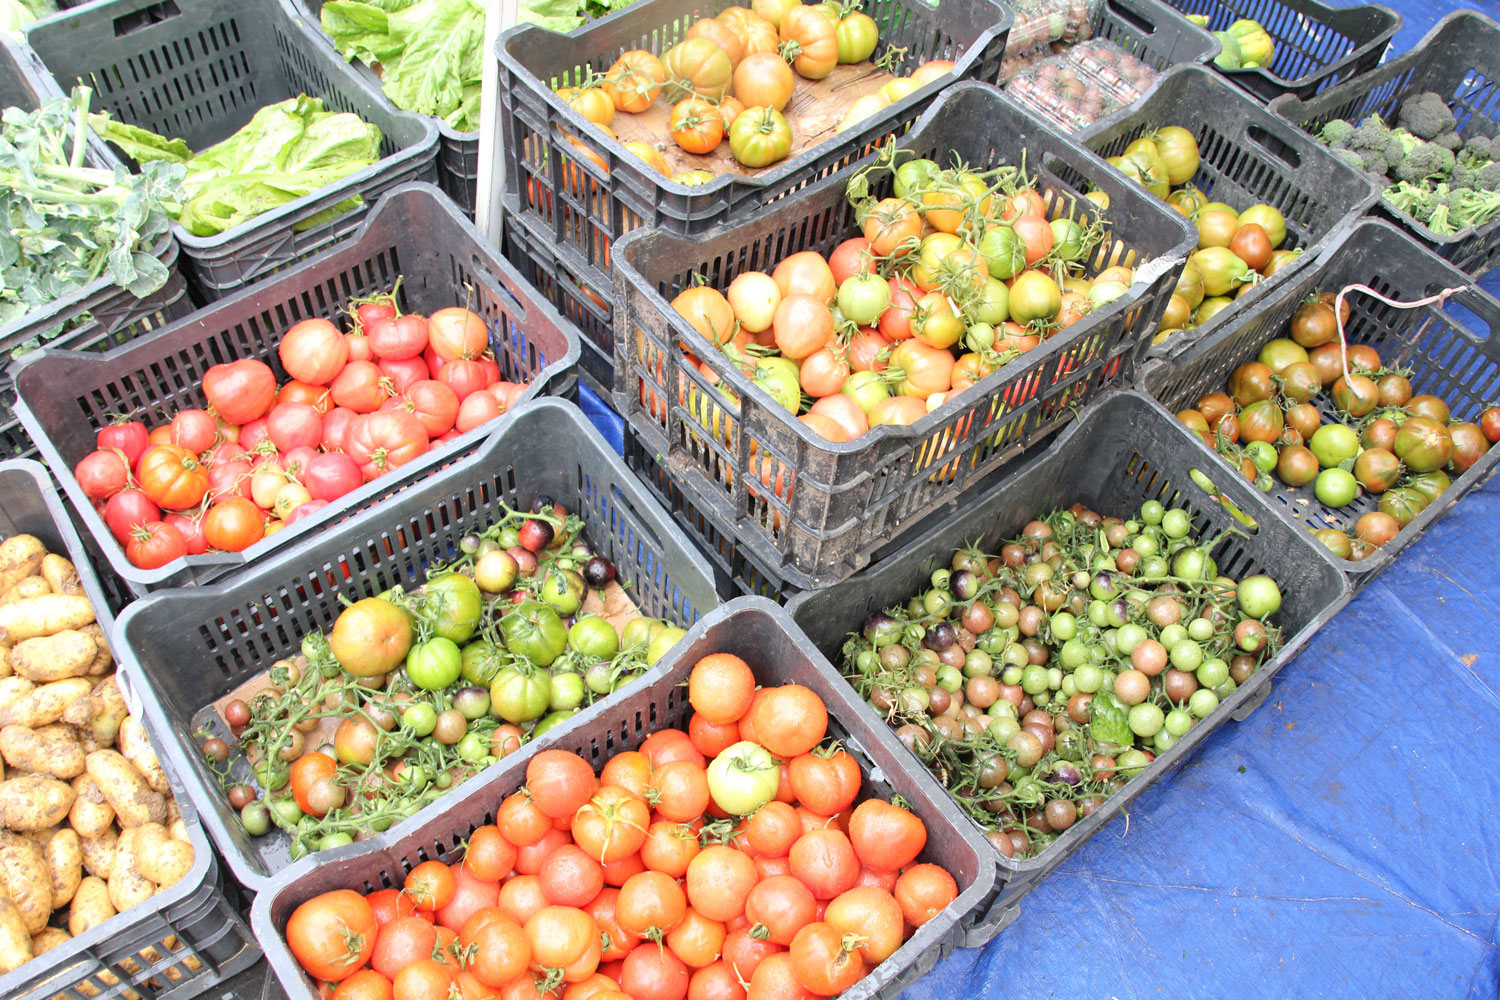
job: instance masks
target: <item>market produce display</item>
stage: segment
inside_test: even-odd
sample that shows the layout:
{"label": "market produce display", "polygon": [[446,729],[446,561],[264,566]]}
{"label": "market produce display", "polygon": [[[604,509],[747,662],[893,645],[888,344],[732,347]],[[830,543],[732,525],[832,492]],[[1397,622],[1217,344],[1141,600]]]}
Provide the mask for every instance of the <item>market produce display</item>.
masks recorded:
{"label": "market produce display", "polygon": [[959,896],[955,877],[937,865],[918,861],[929,835],[922,817],[866,792],[860,760],[836,744],[825,746],[828,711],[818,694],[796,683],[757,688],[753,666],[734,654],[716,653],[699,658],[687,680],[687,696],[694,711],[687,730],[665,729],[606,759],[597,777],[588,761],[568,750],[541,750],[526,764],[526,785],[498,803],[494,822],[473,830],[459,862],[426,861],[410,867],[401,886],[366,893],[340,888],[314,896],[293,910],[284,930],[292,954],[313,980],[335,984],[332,996],[538,996],[560,991],[610,998],[833,996],[853,987]]}
{"label": "market produce display", "polygon": [[1455,478],[1479,461],[1500,436],[1500,407],[1487,408],[1475,422],[1452,420],[1448,403],[1434,395],[1413,393],[1408,371],[1389,367],[1372,347],[1341,343],[1340,311],[1348,319],[1349,304],[1330,291],[1305,301],[1292,317],[1287,334],[1265,343],[1255,360],[1243,363],[1230,372],[1224,391],[1209,392],[1177,416],[1262,489],[1271,490],[1274,479],[1290,487],[1310,487],[1318,502],[1330,508],[1345,508],[1363,494],[1378,496],[1378,508],[1361,514],[1350,531],[1327,527],[1314,532],[1330,550],[1345,559],[1362,560],[1389,541],[1431,503],[1439,502]]}
{"label": "market produce display", "polygon": [[[78,86],[69,97],[50,100],[31,113],[15,107],[6,108],[0,130],[0,200],[7,228],[0,240],[0,323],[9,323],[105,276],[140,299],[163,287],[170,276],[167,267],[152,252],[154,244],[168,233],[171,219],[186,196],[183,169],[168,163],[149,163],[137,174],[94,167],[85,147],[91,89]],[[29,342],[16,350],[40,346]]]}
{"label": "market produce display", "polygon": [[484,532],[463,538],[460,559],[431,569],[422,587],[352,599],[327,633],[308,633],[265,673],[214,705],[206,729],[200,748],[249,834],[260,837],[278,828],[292,837],[292,857],[345,844],[393,825],[530,739],[538,738],[594,700],[620,688],[661,657],[685,633],[675,626],[639,615],[615,582],[615,566],[589,548],[581,534],[582,522],[549,497],[538,497],[529,513],[514,511]]}
{"label": "market produce display", "polygon": [[1429,91],[1413,95],[1401,103],[1395,122],[1389,124],[1374,114],[1356,123],[1337,118],[1322,125],[1317,137],[1354,165],[1378,176],[1385,183],[1384,194],[1388,203],[1437,236],[1452,236],[1468,228],[1481,226],[1500,215],[1500,151],[1494,150],[1491,137],[1478,132],[1466,139],[1458,134],[1456,117],[1440,95]]}
{"label": "market produce display", "polygon": [[0,973],[9,972],[175,885],[193,869],[194,851],[165,772],[139,718],[131,713],[117,681],[108,641],[71,562],[29,534],[16,534],[0,543],[0,724],[0,944]]}
{"label": "market produce display", "polygon": [[[259,109],[240,131],[196,154],[183,139],[169,138],[99,113],[88,116],[93,130],[122,149],[139,165],[161,162],[186,168],[182,181],[185,197],[172,214],[194,236],[211,236],[228,231],[258,215],[309,194],[380,161],[381,129],[352,114],[325,111],[322,99],[303,95]],[[301,224],[305,229],[364,204],[361,195],[353,196]]]}
{"label": "market produce display", "polygon": [[147,570],[167,566],[186,555],[243,550],[367,483],[508,411],[527,386],[502,380],[485,319],[460,305],[435,310],[430,316],[398,312],[394,292],[352,302],[352,328],[346,333],[324,318],[299,321],[280,336],[277,356],[290,379],[279,385],[272,366],[253,357],[219,363],[206,370],[201,384],[209,407],[179,409],[168,423],[152,428],[128,416],[97,430],[97,449],[77,461],[73,473],[133,565]]}
{"label": "market produce display", "polygon": [[[321,26],[347,61],[363,61],[379,74],[385,93],[398,108],[440,118],[458,132],[478,131],[485,20],[484,6],[474,0],[328,0],[319,11]],[[523,3],[522,13],[536,13],[536,8]],[[568,24],[559,28],[567,31],[577,24]]]}
{"label": "market produce display", "polygon": [[1191,513],[1148,500],[1127,520],[1075,505],[1032,521],[994,554],[963,548],[931,575],[931,588],[868,618],[844,646],[844,674],[920,760],[938,777],[1005,857],[1034,857],[1184,736],[1275,653],[1283,640],[1274,620],[1283,598],[1277,582],[1260,573],[1233,580],[1221,575],[1211,553],[1222,537],[1195,539]]}
{"label": "market produce display", "polygon": [[[682,151],[699,156],[711,155],[726,138],[735,163],[751,169],[765,168],[786,158],[793,150],[796,115],[788,111],[799,80],[826,80],[837,66],[865,63],[873,54],[880,38],[878,25],[856,5],[829,0],[817,5],[768,0],[747,7],[730,7],[714,17],[693,21],[684,39],[658,57],[640,48],[624,52],[599,78],[556,91],[568,104],[612,138],[619,125],[615,115],[643,115],[661,100],[669,110],[667,126],[671,141]],[[836,127],[840,132],[953,70],[952,60],[931,60],[914,69],[910,77],[894,78],[856,98]],[[653,143],[633,138],[625,147],[674,181],[699,185],[713,179],[713,170],[673,171]],[[574,144],[604,169],[605,160],[575,140]]]}
{"label": "market produce display", "polygon": [[[723,292],[703,284],[675,296],[672,307],[780,405],[829,441],[853,441],[877,425],[912,423],[1050,337],[1128,291],[1134,268],[1118,263],[1087,279],[1086,265],[1108,233],[1101,219],[1047,219],[1048,206],[1033,179],[1019,166],[947,166],[894,149],[852,177],[847,191],[864,234],[844,241],[826,257],[807,250],[782,259],[771,272],[749,271],[739,273]],[[885,173],[894,174],[893,196],[877,200],[868,194],[872,180]],[[697,364],[727,398],[735,398],[704,360]],[[1017,406],[1031,397],[1008,389],[1003,402]],[[664,398],[642,396],[653,413],[665,406]]]}
{"label": "market produce display", "polygon": [[1200,235],[1196,251],[1190,256],[1153,341],[1158,344],[1179,330],[1190,329],[1208,321],[1220,310],[1301,255],[1301,250],[1280,249],[1287,235],[1286,219],[1276,207],[1262,203],[1239,207],[1213,200],[1189,181],[1199,169],[1200,150],[1194,134],[1181,126],[1165,125],[1130,143],[1120,155],[1108,159],[1109,164],[1192,220]]}

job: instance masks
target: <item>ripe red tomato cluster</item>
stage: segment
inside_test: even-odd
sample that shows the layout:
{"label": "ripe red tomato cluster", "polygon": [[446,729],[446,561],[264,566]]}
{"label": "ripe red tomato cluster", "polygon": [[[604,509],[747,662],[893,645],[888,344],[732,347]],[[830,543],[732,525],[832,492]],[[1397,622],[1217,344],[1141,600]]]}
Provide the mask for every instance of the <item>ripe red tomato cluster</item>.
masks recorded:
{"label": "ripe red tomato cluster", "polygon": [[483,317],[461,307],[440,308],[429,317],[398,313],[390,295],[357,306],[354,331],[346,333],[326,319],[305,319],[286,330],[278,345],[279,360],[290,379],[279,386],[271,366],[253,358],[213,365],[202,378],[208,409],[179,409],[169,423],[150,429],[136,419],[100,428],[95,450],[76,463],[74,475],[135,567],[160,568],[183,556],[211,551],[240,551],[443,442],[494,419],[511,408],[527,386],[502,380]]}
{"label": "ripe red tomato cluster", "polygon": [[[698,662],[689,679],[689,729],[656,731],[637,750],[617,753],[596,776],[589,762],[567,750],[543,750],[528,763],[525,786],[500,802],[494,822],[473,831],[462,861],[418,863],[398,887],[369,893],[335,889],[305,901],[290,917],[285,932],[293,955],[333,1000],[809,1000],[845,992],[958,896],[958,886],[947,870],[917,860],[928,835],[921,819],[895,804],[861,794],[859,761],[836,745],[819,749],[827,730],[827,710],[815,692],[796,684],[759,689],[744,659],[713,653]],[[749,769],[729,778],[716,764],[738,753]],[[754,800],[748,816],[729,816],[720,803]],[[770,775],[755,774],[754,756],[763,754]]]}

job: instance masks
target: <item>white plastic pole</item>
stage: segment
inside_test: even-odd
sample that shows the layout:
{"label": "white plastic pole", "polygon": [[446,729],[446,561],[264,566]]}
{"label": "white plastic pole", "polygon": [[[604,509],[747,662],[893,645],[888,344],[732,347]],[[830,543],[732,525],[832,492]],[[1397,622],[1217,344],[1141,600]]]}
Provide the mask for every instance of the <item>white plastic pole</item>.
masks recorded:
{"label": "white plastic pole", "polygon": [[501,32],[516,23],[518,14],[518,0],[485,0],[486,16],[479,139],[475,218],[476,225],[485,237],[498,247],[501,237],[500,199],[498,195],[504,182],[503,167],[499,154],[502,141],[498,118],[498,67],[494,52],[495,42]]}

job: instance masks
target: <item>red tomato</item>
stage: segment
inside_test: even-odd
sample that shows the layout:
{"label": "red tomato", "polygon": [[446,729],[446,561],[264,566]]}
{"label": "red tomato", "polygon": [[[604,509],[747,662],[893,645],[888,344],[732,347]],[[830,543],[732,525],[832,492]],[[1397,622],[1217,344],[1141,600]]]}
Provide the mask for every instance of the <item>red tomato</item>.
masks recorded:
{"label": "red tomato", "polygon": [[185,542],[176,529],[161,520],[137,526],[132,529],[125,547],[127,559],[138,568],[147,569],[159,568],[187,554]]}
{"label": "red tomato", "polygon": [[467,309],[459,307],[449,307],[435,311],[428,320],[430,342],[438,357],[447,362],[462,358],[476,358],[489,348],[489,334],[483,318]]}
{"label": "red tomato", "polygon": [[138,421],[127,421],[102,427],[96,434],[96,446],[101,449],[115,448],[123,452],[132,468],[148,444],[149,434],[144,424]]}
{"label": "red tomato", "polygon": [[466,359],[457,359],[444,364],[437,375],[437,380],[448,387],[454,392],[460,401],[475,393],[484,389],[488,383],[484,367],[477,361]]}
{"label": "red tomato", "polygon": [[[334,406],[329,389],[325,386],[313,385],[295,380],[291,380],[281,386],[277,395],[277,403],[297,402],[312,405],[320,415],[327,413]],[[351,357],[351,360],[368,360],[368,358],[356,359]]]}
{"label": "red tomato", "polygon": [[267,416],[267,435],[280,452],[289,452],[298,447],[315,448],[320,445],[322,438],[322,417],[311,404],[285,401],[276,405]]}
{"label": "red tomato", "polygon": [[405,464],[427,453],[430,438],[415,415],[399,410],[381,410],[374,413],[366,414],[351,423],[346,435],[347,452],[360,467],[365,480],[369,481],[389,470]]}
{"label": "red tomato", "polygon": [[341,371],[348,359],[348,346],[338,328],[326,319],[310,318],[296,323],[284,333],[278,346],[278,356],[285,371],[294,379],[313,385],[326,385]]}
{"label": "red tomato", "polygon": [[263,362],[253,359],[243,359],[233,362],[217,364],[207,370],[202,377],[203,391],[209,403],[222,418],[230,423],[242,425],[265,414],[274,402],[276,393],[276,378],[271,368]]}
{"label": "red tomato", "polygon": [[302,475],[301,480],[315,500],[333,501],[363,485],[364,480],[359,465],[348,455],[341,452],[329,452],[316,455],[308,461]]}
{"label": "red tomato", "polygon": [[348,351],[348,361],[368,361],[373,359],[374,355],[368,339],[362,332],[356,331],[345,334],[344,337]]}
{"label": "red tomato", "polygon": [[470,395],[462,401],[455,419],[455,430],[461,433],[468,431],[500,416],[503,411],[499,403],[490,392],[478,392]]}
{"label": "red tomato", "polygon": [[392,391],[398,394],[404,392],[415,382],[434,377],[437,367],[422,356],[398,360],[387,359],[379,361],[379,368],[383,376],[389,380]]}
{"label": "red tomato", "polygon": [[403,395],[413,406],[413,411],[431,437],[436,437],[453,427],[459,411],[460,399],[451,387],[437,380],[426,379],[415,382],[407,388]]}
{"label": "red tomato", "polygon": [[461,929],[468,918],[478,911],[496,906],[500,884],[494,881],[479,879],[467,871],[461,861],[450,866],[455,880],[455,890],[451,899],[436,912],[437,923],[456,931]]}
{"label": "red tomato", "polygon": [[837,283],[842,284],[847,278],[856,274],[866,274],[873,273],[875,264],[868,240],[863,237],[855,237],[846,240],[837,246],[829,258],[829,266]]}
{"label": "red tomato", "polygon": [[256,452],[264,442],[269,441],[269,422],[267,418],[261,417],[244,424],[240,430],[239,446],[247,452]]}
{"label": "red tomato", "polygon": [[334,407],[323,417],[321,447],[324,451],[344,451],[344,443],[349,425],[359,414],[346,407]]}
{"label": "red tomato", "polygon": [[178,412],[170,423],[170,442],[185,448],[196,454],[200,454],[213,446],[219,435],[217,422],[208,411],[200,409],[186,409]]}
{"label": "red tomato", "polygon": [[332,382],[330,389],[333,402],[338,407],[343,407],[360,414],[375,412],[392,394],[381,383],[384,376],[381,368],[372,362],[349,362]]}
{"label": "red tomato", "polygon": [[252,500],[236,496],[217,501],[210,507],[203,521],[205,539],[211,547],[228,551],[241,551],[264,537],[264,520],[260,510]]}
{"label": "red tomato", "polygon": [[401,360],[419,357],[427,349],[429,342],[429,327],[427,319],[415,314],[377,319],[365,327],[364,331],[375,357],[384,360]]}
{"label": "red tomato", "polygon": [[243,459],[217,462],[210,468],[208,498],[215,500],[229,496],[238,495],[247,499],[251,498],[251,476],[254,469],[249,461]]}
{"label": "red tomato", "polygon": [[105,499],[129,486],[130,468],[123,453],[116,449],[101,449],[90,453],[80,460],[74,468],[74,475],[86,495],[95,500]]}
{"label": "red tomato", "polygon": [[319,895],[298,906],[289,919],[285,931],[288,944],[299,964],[315,978],[336,982],[348,978],[364,967],[375,947],[379,930],[372,908],[360,894],[351,890],[333,890]]}
{"label": "red tomato", "polygon": [[183,540],[187,554],[194,555],[206,553],[208,546],[204,536],[201,518],[190,518],[177,513],[167,513],[163,519],[164,524],[174,527]]}
{"label": "red tomato", "polygon": [[328,506],[329,501],[321,500],[311,500],[298,505],[285,519],[285,523],[289,525],[316,514]]}

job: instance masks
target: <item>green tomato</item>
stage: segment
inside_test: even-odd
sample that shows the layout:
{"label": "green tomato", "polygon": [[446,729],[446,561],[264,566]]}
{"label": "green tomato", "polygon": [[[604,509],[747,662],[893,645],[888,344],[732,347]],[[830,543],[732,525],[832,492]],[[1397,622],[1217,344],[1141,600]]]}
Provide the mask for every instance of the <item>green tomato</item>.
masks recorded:
{"label": "green tomato", "polygon": [[1131,747],[1116,756],[1116,764],[1118,772],[1126,778],[1133,778],[1152,762],[1143,751]]}
{"label": "green tomato", "polygon": [[1128,719],[1131,730],[1139,736],[1146,737],[1154,736],[1162,727],[1164,723],[1164,718],[1162,710],[1152,702],[1144,702],[1134,706],[1130,709]]}
{"label": "green tomato", "polygon": [[556,609],[560,615],[570,616],[576,613],[582,605],[587,588],[581,574],[571,569],[559,569],[554,567],[547,574],[538,590],[538,595],[542,601]]}
{"label": "green tomato", "polygon": [[993,326],[1005,322],[1009,317],[1009,290],[1001,280],[990,276],[986,280],[978,298],[971,302],[965,311],[965,317],[977,323]]}
{"label": "green tomato", "polygon": [[1029,665],[1022,670],[1021,686],[1026,693],[1034,697],[1048,690],[1048,676],[1046,668],[1035,665]]}
{"label": "green tomato", "polygon": [[602,617],[595,615],[588,615],[577,620],[568,632],[568,643],[571,648],[589,658],[599,660],[611,660],[620,650],[620,639],[612,625]]}
{"label": "green tomato", "polygon": [[268,833],[271,825],[271,815],[268,806],[262,801],[253,801],[246,804],[240,811],[241,822],[248,834],[258,837]]}
{"label": "green tomato", "polygon": [[1250,458],[1256,469],[1262,472],[1271,472],[1276,468],[1279,458],[1279,454],[1275,446],[1268,442],[1256,440],[1249,443],[1245,446],[1246,456]]}
{"label": "green tomato", "polygon": [[321,851],[329,850],[338,847],[345,846],[354,842],[351,834],[345,833],[332,833],[324,835],[318,842],[316,850]]}
{"label": "green tomato", "polygon": [[1184,639],[1171,646],[1169,655],[1172,666],[1179,670],[1187,672],[1195,671],[1202,663],[1204,659],[1204,653],[1199,643],[1191,639]]}
{"label": "green tomato", "polygon": [[1352,428],[1339,423],[1325,423],[1318,427],[1309,440],[1308,445],[1322,468],[1326,469],[1335,467],[1356,457],[1360,451],[1359,436]]}
{"label": "green tomato", "polygon": [[303,818],[303,814],[292,795],[272,797],[267,803],[273,821],[279,827],[289,830],[295,828]]}
{"label": "green tomato", "polygon": [[529,738],[534,740],[577,714],[579,710],[574,709],[552,712],[538,722],[531,732]]}
{"label": "green tomato", "polygon": [[424,690],[440,690],[451,685],[462,675],[462,655],[455,641],[439,636],[426,641],[415,644],[408,653],[405,666],[407,674],[414,685]]}
{"label": "green tomato", "polygon": [[1190,697],[1188,701],[1188,710],[1195,718],[1205,718],[1219,706],[1219,699],[1212,689],[1204,688],[1199,688]]}
{"label": "green tomato", "polygon": [[548,667],[564,651],[567,641],[567,632],[557,611],[551,606],[535,600],[528,600],[512,608],[503,616],[499,624],[506,648],[512,653],[524,657],[537,666]]}
{"label": "green tomato", "polygon": [[790,413],[795,414],[801,407],[800,369],[789,359],[778,357],[766,357],[758,360],[752,375],[752,381],[775,401]]}
{"label": "green tomato", "polygon": [[1212,621],[1200,617],[1191,620],[1187,627],[1188,636],[1199,643],[1209,641],[1215,633],[1215,627]]}
{"label": "green tomato", "polygon": [[870,16],[859,11],[853,11],[838,20],[836,32],[838,47],[838,63],[843,64],[857,64],[869,59],[877,45],[879,37],[879,29],[875,21]]}
{"label": "green tomato", "polygon": [[895,196],[905,198],[916,189],[927,186],[940,171],[938,164],[930,159],[911,159],[901,164],[895,171],[893,185]]}
{"label": "green tomato", "polygon": [[1187,733],[1193,725],[1193,716],[1187,711],[1175,708],[1166,714],[1165,723],[1165,730],[1175,738],[1179,738]]}
{"label": "green tomato", "polygon": [[873,326],[890,304],[890,286],[888,281],[878,275],[871,273],[850,275],[837,288],[837,305],[847,319],[859,326]]}
{"label": "green tomato", "polygon": [[1281,608],[1282,595],[1275,581],[1266,575],[1254,575],[1245,578],[1239,582],[1236,593],[1241,610],[1249,618],[1262,619],[1277,612]]}
{"label": "green tomato", "polygon": [[1147,632],[1141,625],[1134,623],[1127,623],[1117,628],[1115,640],[1116,647],[1121,655],[1129,656],[1140,643],[1149,637]]}
{"label": "green tomato", "polygon": [[1097,666],[1090,664],[1086,664],[1075,671],[1073,678],[1078,691],[1090,694],[1096,693],[1103,685],[1103,671]]}
{"label": "green tomato", "polygon": [[1074,638],[1077,633],[1077,620],[1071,613],[1059,612],[1051,616],[1049,623],[1053,636],[1057,639],[1064,642]]}
{"label": "green tomato", "polygon": [[580,706],[585,696],[585,684],[582,675],[569,671],[553,673],[550,680],[549,708],[553,711],[569,710]]}
{"label": "green tomato", "polygon": [[1202,688],[1212,689],[1223,683],[1229,676],[1229,668],[1227,662],[1218,658],[1212,658],[1204,661],[1198,668],[1195,675]]}
{"label": "green tomato", "polygon": [[773,107],[756,107],[741,113],[734,121],[729,131],[731,153],[741,164],[753,168],[765,167],[784,159],[790,152],[792,141],[792,130],[784,116]]}
{"label": "green tomato", "polygon": [[1161,528],[1168,538],[1177,539],[1186,537],[1191,528],[1191,521],[1186,511],[1181,509],[1173,509],[1165,512],[1161,521]]}
{"label": "green tomato", "polygon": [[410,705],[403,711],[401,719],[403,725],[412,731],[416,737],[425,737],[432,733],[436,725],[437,713],[433,705],[423,702],[418,702]]}
{"label": "green tomato", "polygon": [[507,661],[500,649],[488,641],[481,639],[469,642],[461,649],[461,675],[466,682],[486,687]]}
{"label": "green tomato", "polygon": [[646,662],[648,666],[653,666],[675,646],[687,634],[685,630],[670,626],[661,630],[651,641],[646,652]]}
{"label": "green tomato", "polygon": [[509,722],[518,724],[536,719],[545,713],[550,702],[551,688],[550,675],[547,671],[512,666],[501,669],[490,686],[491,709],[497,716]]}
{"label": "green tomato", "polygon": [[429,581],[423,590],[422,617],[428,621],[437,635],[457,643],[465,642],[473,636],[480,622],[483,604],[480,591],[473,578],[457,573],[446,573]]}
{"label": "green tomato", "polygon": [[750,741],[741,741],[724,750],[708,764],[707,775],[711,797],[716,805],[730,815],[739,816],[748,815],[775,797],[779,789],[780,766],[768,750]]}
{"label": "green tomato", "polygon": [[488,737],[471,730],[464,735],[456,745],[457,754],[463,760],[470,763],[477,763],[489,755],[489,742]]}
{"label": "green tomato", "polygon": [[1315,495],[1320,502],[1331,507],[1343,507],[1352,502],[1358,494],[1358,482],[1352,473],[1342,468],[1325,468],[1317,476],[1314,486]]}

